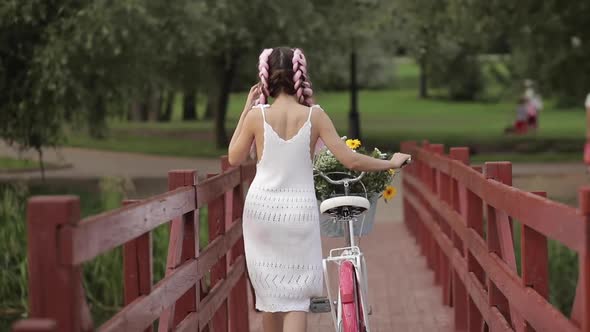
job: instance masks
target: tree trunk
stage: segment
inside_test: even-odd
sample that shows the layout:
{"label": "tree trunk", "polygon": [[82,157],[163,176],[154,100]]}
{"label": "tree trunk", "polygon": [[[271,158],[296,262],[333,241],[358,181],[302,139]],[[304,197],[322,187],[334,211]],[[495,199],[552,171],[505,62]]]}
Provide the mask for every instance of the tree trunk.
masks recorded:
{"label": "tree trunk", "polygon": [[88,116],[88,127],[90,136],[94,138],[104,138],[106,129],[106,116],[107,118],[106,104],[104,98],[101,96],[97,96],[95,102],[94,107],[90,112]]}
{"label": "tree trunk", "polygon": [[129,107],[129,110],[127,120],[130,121],[140,121],[141,119],[141,104],[139,101],[135,100],[136,101],[133,101]]}
{"label": "tree trunk", "polygon": [[173,105],[174,98],[175,96],[174,92],[170,91],[166,94],[163,94],[163,103],[162,108],[163,108],[162,112],[161,112],[158,120],[161,122],[170,122],[172,117]]}
{"label": "tree trunk", "polygon": [[37,147],[36,146],[37,153],[38,151],[38,156],[42,181],[45,182],[45,167],[43,155],[43,151],[41,146]]}
{"label": "tree trunk", "polygon": [[226,62],[224,57],[219,59],[219,66],[221,77],[219,84],[215,114],[215,130],[216,146],[221,149],[228,147],[228,139],[225,126],[225,123],[232,81],[235,74],[236,64],[236,56],[234,55],[229,58],[229,63]]}
{"label": "tree trunk", "polygon": [[427,72],[426,65],[426,60],[424,55],[422,55],[419,60],[420,74],[420,86],[419,97],[422,98],[428,98]]}
{"label": "tree trunk", "polygon": [[358,110],[358,93],[357,70],[357,61],[356,50],[353,49],[350,54],[350,95],[351,97],[350,102],[351,102],[349,114],[349,138],[361,139],[360,124],[360,116]]}
{"label": "tree trunk", "polygon": [[192,121],[197,119],[196,100],[197,96],[195,90],[191,89],[185,89],[183,96],[183,121]]}
{"label": "tree trunk", "polygon": [[151,121],[156,121],[160,112],[161,104],[161,97],[159,92],[154,92],[158,90],[150,89],[150,92],[147,97],[147,107],[148,121],[153,122]]}
{"label": "tree trunk", "polygon": [[209,93],[207,100],[206,108],[205,113],[203,117],[204,120],[210,120],[214,118],[215,112],[215,101],[210,97],[213,96]]}
{"label": "tree trunk", "polygon": [[147,122],[149,118],[149,101],[147,97],[146,97],[139,102],[139,111],[140,121],[143,122]]}

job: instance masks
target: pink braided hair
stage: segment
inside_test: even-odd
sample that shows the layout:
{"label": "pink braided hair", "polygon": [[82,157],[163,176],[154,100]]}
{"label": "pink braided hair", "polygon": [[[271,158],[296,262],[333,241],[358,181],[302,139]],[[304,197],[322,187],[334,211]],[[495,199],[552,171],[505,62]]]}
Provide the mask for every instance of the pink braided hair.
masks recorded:
{"label": "pink braided hair", "polygon": [[267,48],[262,51],[259,57],[259,66],[258,64],[260,83],[261,81],[261,93],[258,100],[256,104],[266,104],[269,93],[269,87],[268,83],[269,75],[269,68],[268,59],[273,50],[272,48]]}
{"label": "pink braided hair", "polygon": [[303,53],[300,49],[296,48],[293,51],[292,68],[294,73],[293,80],[297,98],[300,103],[307,106],[312,106],[314,102],[312,97],[313,91],[311,88],[311,84],[308,80],[307,75],[307,65],[305,57]]}

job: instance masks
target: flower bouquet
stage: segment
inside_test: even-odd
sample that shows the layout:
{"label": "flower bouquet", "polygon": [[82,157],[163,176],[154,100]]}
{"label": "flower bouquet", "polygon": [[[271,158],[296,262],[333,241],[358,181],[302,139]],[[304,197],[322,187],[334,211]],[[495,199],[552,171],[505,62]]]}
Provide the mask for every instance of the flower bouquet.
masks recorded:
{"label": "flower bouquet", "polygon": [[[354,195],[366,197],[371,202],[371,209],[364,214],[363,220],[354,223],[354,235],[365,235],[372,229],[377,203],[380,198],[383,198],[386,202],[394,198],[397,192],[395,188],[391,184],[395,175],[395,170],[391,169],[386,171],[372,172],[367,172],[362,179],[362,181],[350,185],[350,195]],[[314,162],[314,168],[318,171],[327,174],[337,172],[345,174],[335,174],[329,176],[335,179],[346,177],[353,178],[359,175],[360,172],[346,169],[327,148],[323,148],[316,156]],[[344,195],[344,186],[331,184],[321,177],[317,176],[315,179],[315,185],[316,197],[320,201],[336,196]],[[371,151],[367,151],[362,145],[361,141],[357,139],[347,139],[344,137],[347,146],[355,152],[381,159],[391,159],[391,153],[383,153],[377,148]],[[344,233],[341,225],[334,223],[332,217],[321,216],[321,226],[322,234],[326,236],[342,236]]]}

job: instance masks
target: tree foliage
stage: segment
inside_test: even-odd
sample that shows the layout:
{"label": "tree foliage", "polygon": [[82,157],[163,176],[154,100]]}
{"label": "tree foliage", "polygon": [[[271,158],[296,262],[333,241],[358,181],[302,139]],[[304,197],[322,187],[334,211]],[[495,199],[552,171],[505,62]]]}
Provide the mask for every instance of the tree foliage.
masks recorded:
{"label": "tree foliage", "polygon": [[583,2],[493,0],[489,1],[452,0],[442,1],[414,0],[296,1],[179,0],[171,2],[159,0],[47,0],[7,0],[0,3],[0,137],[23,148],[34,148],[41,152],[41,146],[58,144],[63,137],[65,124],[73,123],[78,127],[84,123],[93,136],[104,136],[108,115],[125,115],[130,108],[141,110],[140,118],[165,121],[171,117],[172,102],[176,92],[184,92],[186,119],[195,118],[196,99],[206,94],[209,113],[215,117],[215,129],[218,146],[226,145],[225,120],[229,91],[243,89],[255,82],[257,56],[262,48],[280,45],[296,45],[305,48],[318,86],[342,88],[348,85],[350,52],[357,54],[360,87],[381,86],[390,79],[388,57],[403,49],[421,64],[424,95],[428,86],[443,89],[453,99],[474,99],[484,90],[479,54],[500,49],[511,54],[511,68],[515,77],[536,79],[542,91],[555,93],[563,101],[577,104],[585,94],[590,83],[590,62],[584,60],[590,49],[587,33],[589,29],[590,4]]}

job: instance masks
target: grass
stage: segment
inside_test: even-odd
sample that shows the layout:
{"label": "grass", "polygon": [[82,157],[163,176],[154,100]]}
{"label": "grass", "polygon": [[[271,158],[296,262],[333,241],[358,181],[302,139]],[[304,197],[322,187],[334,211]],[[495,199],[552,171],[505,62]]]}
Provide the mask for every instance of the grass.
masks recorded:
{"label": "grass", "polygon": [[[29,159],[13,158],[0,156],[0,173],[5,172],[35,171],[40,170],[40,165],[38,161]],[[50,163],[45,162],[44,165],[45,169],[57,169],[66,167],[70,167],[67,165],[61,165]]]}
{"label": "grass", "polygon": [[33,170],[39,168],[39,164],[37,161],[33,161],[29,159],[17,159],[6,157],[0,157],[0,171],[9,170]]}
{"label": "grass", "polygon": [[[550,101],[546,102],[546,108],[541,115],[540,128],[536,135],[508,136],[503,134],[504,128],[514,120],[515,106],[513,100],[502,102],[456,102],[439,99],[418,99],[417,91],[418,68],[410,59],[398,60],[396,69],[398,82],[414,82],[395,85],[402,87],[383,90],[362,90],[359,95],[362,137],[367,145],[396,150],[402,140],[426,140],[451,146],[470,146],[474,152],[513,157],[513,161],[540,161],[580,160],[577,155],[581,150],[585,135],[585,116],[582,110],[556,108]],[[109,138],[102,140],[91,139],[86,134],[78,132],[71,135],[67,145],[88,148],[193,157],[215,157],[227,151],[215,148],[213,141],[213,125],[211,121],[182,122],[181,117],[181,101],[179,96],[175,102],[173,120],[166,123],[150,122],[146,123],[112,120]],[[341,135],[345,135],[348,127],[349,96],[347,92],[318,92],[317,100],[331,117]],[[230,136],[243,107],[246,93],[233,93],[230,98],[226,125]],[[199,98],[198,112],[204,111],[204,98]]]}
{"label": "grass", "polygon": [[142,136],[134,134],[124,134],[114,130],[111,136],[104,139],[93,139],[86,135],[73,135],[68,142],[69,146],[121,152],[129,152],[161,155],[191,157],[206,157],[215,158],[226,153],[226,149],[217,149],[212,142],[202,142],[199,144],[194,140],[179,138],[165,138],[154,136]]}
{"label": "grass", "polygon": [[[549,103],[541,118],[540,129],[536,135],[510,136],[503,135],[503,129],[512,120],[514,104],[505,103],[464,102],[459,103],[442,100],[418,100],[414,90],[385,90],[381,91],[360,91],[361,128],[363,139],[370,145],[394,149],[403,140],[427,140],[452,146],[469,146],[479,152],[539,154],[534,159],[540,161],[555,161],[546,151],[572,153],[580,151],[583,143],[585,130],[584,113],[571,110],[557,109]],[[80,147],[170,155],[197,157],[215,157],[226,151],[215,148],[211,138],[212,122],[185,122],[175,120],[168,123],[135,123],[117,122],[113,123],[110,136],[104,140],[96,140],[82,134],[71,135],[68,145]],[[345,135],[347,126],[348,99],[345,92],[325,92],[318,94],[318,100],[331,117],[340,133]],[[227,124],[229,135],[239,116],[245,93],[231,94]]]}
{"label": "grass", "polygon": [[[577,253],[557,241],[549,239],[547,245],[549,268],[549,301],[566,316],[569,317],[574,301],[578,276],[578,257]],[[515,220],[513,222],[513,239],[518,276],[522,277],[521,264],[521,223]]]}

